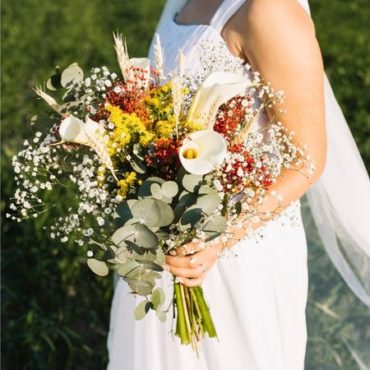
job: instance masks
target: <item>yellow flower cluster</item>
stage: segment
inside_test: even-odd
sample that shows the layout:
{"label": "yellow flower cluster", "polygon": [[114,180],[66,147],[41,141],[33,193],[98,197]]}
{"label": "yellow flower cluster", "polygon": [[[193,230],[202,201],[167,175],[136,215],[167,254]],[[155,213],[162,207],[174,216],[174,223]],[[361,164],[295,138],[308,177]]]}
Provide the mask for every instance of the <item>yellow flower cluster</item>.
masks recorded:
{"label": "yellow flower cluster", "polygon": [[162,86],[151,91],[150,96],[147,97],[145,101],[149,108],[150,114],[150,119],[154,122],[153,126],[153,130],[157,138],[169,138],[173,134],[175,126],[175,118],[173,112],[173,101],[171,93],[171,83],[169,82]]}
{"label": "yellow flower cluster", "polygon": [[[171,82],[169,82],[159,88],[152,91],[150,96],[146,98],[146,102],[150,109],[151,113],[151,118],[156,121],[154,132],[158,138],[169,138],[174,133],[176,121],[173,110],[173,101],[171,91]],[[179,123],[179,130],[185,134],[204,129],[202,125],[182,119]],[[190,91],[185,87],[182,92],[183,96]]]}
{"label": "yellow flower cluster", "polygon": [[154,138],[154,134],[148,130],[145,123],[134,113],[126,113],[116,106],[108,105],[104,108],[109,112],[110,112],[109,121],[114,124],[115,128],[110,134],[108,144],[108,153],[112,156],[123,151],[126,146],[137,142],[146,147]]}
{"label": "yellow flower cluster", "polygon": [[150,107],[152,111],[156,112],[158,114],[166,113],[170,113],[170,109],[168,109],[173,107],[171,91],[171,83],[169,82],[157,88],[152,89],[149,96],[145,100],[146,104]]}
{"label": "yellow flower cluster", "polygon": [[204,128],[202,124],[193,122],[191,121],[186,120],[184,121],[183,121],[181,126],[182,126],[184,130],[188,133],[191,133],[197,131],[203,130]]}
{"label": "yellow flower cluster", "polygon": [[136,172],[132,171],[130,172],[126,172],[125,174],[125,178],[121,180],[118,181],[118,185],[119,187],[117,194],[123,196],[121,197],[125,198],[128,192],[129,188],[134,186],[137,181],[138,183]]}

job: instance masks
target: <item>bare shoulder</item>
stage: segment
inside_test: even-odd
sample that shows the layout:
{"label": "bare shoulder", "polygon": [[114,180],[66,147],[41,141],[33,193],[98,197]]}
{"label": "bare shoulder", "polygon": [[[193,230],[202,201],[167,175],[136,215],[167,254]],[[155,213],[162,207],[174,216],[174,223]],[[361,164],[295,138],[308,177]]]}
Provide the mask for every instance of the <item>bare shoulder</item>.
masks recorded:
{"label": "bare shoulder", "polygon": [[310,17],[297,0],[249,0],[241,10],[238,19],[241,25],[239,29],[242,35],[242,47],[244,52],[247,57],[252,59],[262,57],[267,53],[271,56],[280,52],[285,52],[290,49],[296,52],[300,50],[304,53],[311,53],[318,47],[316,38],[314,25]]}
{"label": "bare shoulder", "polygon": [[302,7],[297,0],[249,0],[243,10],[243,16],[245,20],[245,25],[252,30],[257,30],[263,27],[267,24],[274,28],[297,28],[310,32],[314,31],[314,25],[311,18]]}

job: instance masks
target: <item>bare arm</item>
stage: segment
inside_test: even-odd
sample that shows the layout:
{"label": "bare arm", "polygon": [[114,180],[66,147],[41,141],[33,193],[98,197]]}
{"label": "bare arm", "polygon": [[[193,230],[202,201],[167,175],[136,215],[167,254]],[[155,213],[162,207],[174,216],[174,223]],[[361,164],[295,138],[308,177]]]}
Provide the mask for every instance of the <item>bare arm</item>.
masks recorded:
{"label": "bare arm", "polygon": [[[271,82],[273,87],[284,90],[286,99],[282,106],[274,106],[272,114],[276,114],[279,108],[284,108],[287,113],[282,116],[282,121],[285,126],[296,133],[296,141],[305,143],[317,167],[313,182],[319,178],[325,165],[326,149],[324,90],[324,78],[322,58],[311,20],[296,0],[281,0],[277,2],[273,0],[252,0],[249,5],[250,9],[246,12],[245,33],[249,36],[244,39],[243,50],[251,64],[253,69],[259,71],[264,79]],[[300,192],[301,196],[307,188]]]}
{"label": "bare arm", "polygon": [[[326,150],[326,141],[323,68],[322,58],[311,19],[296,0],[251,0],[244,12],[245,21],[244,28],[245,37],[242,42],[242,49],[253,70],[259,71],[265,80],[271,82],[272,86],[285,92],[285,102],[280,105],[275,105],[267,112],[271,115],[278,115],[278,110],[282,108],[287,112],[279,118],[284,126],[295,133],[295,140],[298,145],[304,143],[307,147],[307,151],[316,167],[315,171],[309,181],[297,171],[284,169],[278,180],[270,189],[270,193],[274,191],[283,196],[283,200],[286,207],[292,202],[300,198],[321,175],[325,166]],[[266,211],[273,211],[278,205],[276,199],[269,196],[261,210]],[[262,224],[250,225],[256,229]],[[243,231],[239,231],[239,237],[243,237]]]}

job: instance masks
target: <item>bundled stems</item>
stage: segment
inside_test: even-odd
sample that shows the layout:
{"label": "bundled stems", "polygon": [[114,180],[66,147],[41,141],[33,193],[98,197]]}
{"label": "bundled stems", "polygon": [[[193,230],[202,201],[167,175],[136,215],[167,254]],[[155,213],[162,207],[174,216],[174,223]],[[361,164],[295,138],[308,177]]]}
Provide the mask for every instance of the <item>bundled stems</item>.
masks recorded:
{"label": "bundled stems", "polygon": [[207,333],[210,338],[217,337],[215,326],[207,304],[204,298],[203,291],[200,286],[192,287],[188,287],[180,283],[176,282],[174,284],[174,303],[176,307],[176,329],[175,334],[180,338],[181,344],[191,344],[194,350],[198,353],[198,346],[201,339],[206,337]]}

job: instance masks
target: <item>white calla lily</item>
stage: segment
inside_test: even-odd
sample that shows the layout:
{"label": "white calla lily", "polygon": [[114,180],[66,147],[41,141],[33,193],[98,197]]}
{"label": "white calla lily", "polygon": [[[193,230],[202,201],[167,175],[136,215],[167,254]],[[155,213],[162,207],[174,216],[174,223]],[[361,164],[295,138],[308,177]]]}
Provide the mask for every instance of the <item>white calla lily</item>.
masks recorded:
{"label": "white calla lily", "polygon": [[179,155],[181,163],[185,169],[191,174],[202,175],[206,174],[212,171],[224,161],[227,151],[227,144],[222,135],[212,130],[202,130],[190,134],[181,147],[179,151]]}
{"label": "white calla lily", "polygon": [[233,97],[244,93],[248,87],[252,84],[251,80],[247,77],[241,74],[226,72],[213,72],[203,82],[196,94],[188,113],[188,120],[194,122],[200,123],[205,129],[212,129],[214,124],[215,118],[218,110],[221,105],[225,103]]}
{"label": "white calla lily", "polygon": [[79,119],[73,116],[69,116],[64,119],[61,123],[59,130],[59,134],[62,140],[68,142],[72,142],[84,145],[89,145],[89,140],[86,135],[84,129],[85,123]]}
{"label": "white calla lily", "polygon": [[107,150],[107,146],[105,136],[105,130],[100,124],[87,117],[85,122],[73,116],[69,116],[61,122],[59,130],[59,135],[64,142],[70,142],[88,146],[94,149],[99,156],[102,162],[112,173],[115,179],[118,180],[115,175],[112,161]]}

